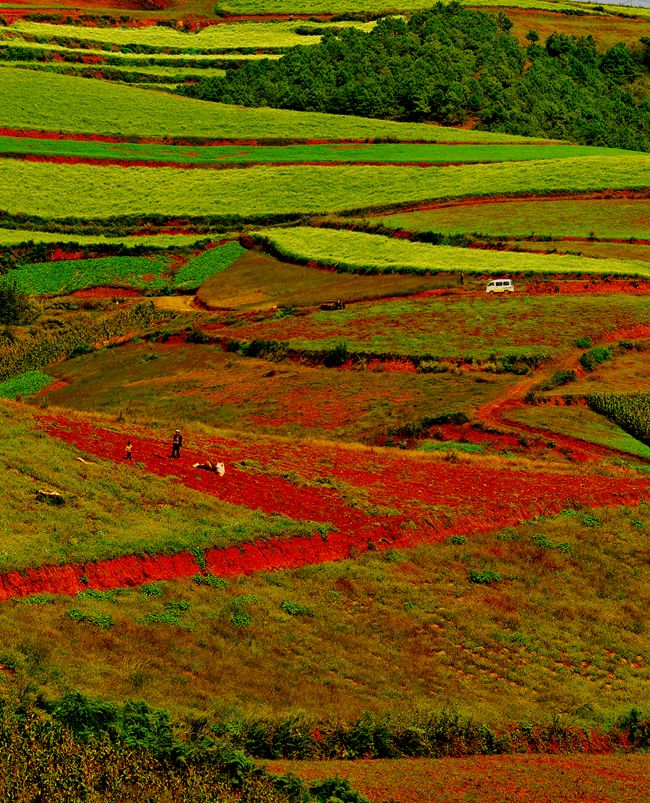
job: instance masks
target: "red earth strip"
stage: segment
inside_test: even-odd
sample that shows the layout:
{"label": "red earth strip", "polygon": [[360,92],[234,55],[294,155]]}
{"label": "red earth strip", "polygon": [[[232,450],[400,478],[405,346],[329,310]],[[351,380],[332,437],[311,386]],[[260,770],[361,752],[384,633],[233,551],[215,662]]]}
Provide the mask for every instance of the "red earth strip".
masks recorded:
{"label": "red earth strip", "polygon": [[[287,539],[273,538],[204,552],[208,571],[223,577],[349,558],[368,550],[438,542],[454,534],[470,535],[514,524],[540,513],[552,514],[566,507],[634,505],[650,497],[650,481],[643,479],[497,469],[477,463],[450,464],[442,460],[416,459],[407,455],[381,450],[327,448],[301,443],[280,447],[271,442],[248,442],[215,438],[202,440],[195,449],[185,449],[179,460],[167,458],[168,445],[150,436],[117,433],[84,422],[44,416],[41,423],[47,433],[99,458],[122,462],[125,438],[132,440],[134,459],[143,464],[145,470],[231,503],[270,513],[279,513],[296,520],[328,522],[337,529],[327,535]],[[200,571],[193,555],[186,551],[172,556],[127,556],[81,565],[44,566],[0,575],[0,600],[46,592],[72,594],[87,588],[102,589],[136,585],[148,581],[190,576]],[[227,473],[223,479],[192,466],[208,456],[226,461]],[[270,473],[252,474],[232,464],[242,460],[254,460]],[[372,509],[346,498],[346,493],[357,491]],[[317,485],[324,476],[333,479],[335,487]],[[291,471],[300,472],[302,483],[292,482]],[[336,487],[336,480],[343,484],[343,491]]]}

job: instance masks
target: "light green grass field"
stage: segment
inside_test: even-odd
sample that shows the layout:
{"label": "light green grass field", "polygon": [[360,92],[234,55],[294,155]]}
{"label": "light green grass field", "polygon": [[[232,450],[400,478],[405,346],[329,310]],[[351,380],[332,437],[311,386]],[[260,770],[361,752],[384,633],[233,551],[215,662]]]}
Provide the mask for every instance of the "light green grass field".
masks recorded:
{"label": "light green grass field", "polygon": [[297,227],[293,228],[270,228],[258,233],[260,239],[268,241],[277,251],[288,259],[304,262],[312,260],[322,264],[336,266],[344,270],[371,270],[392,272],[447,271],[475,273],[604,274],[650,276],[650,268],[646,263],[611,259],[596,259],[565,254],[535,254],[523,252],[501,252],[432,245],[343,230]]}
{"label": "light green grass field", "polygon": [[[398,143],[259,146],[226,145],[222,146],[183,146],[131,143],[113,143],[59,139],[0,136],[0,154],[32,154],[100,159],[126,159],[206,164],[307,163],[319,162],[348,163],[362,162],[434,164],[438,163],[523,161],[591,156],[639,156],[633,152],[613,149],[565,145],[451,145]],[[197,73],[192,67],[184,69],[156,67],[142,71],[155,75],[188,75]],[[381,220],[393,226],[393,218],[409,220],[408,216],[391,216]],[[428,223],[427,212],[413,213],[416,222],[420,216]],[[95,69],[86,65],[73,65],[85,69]],[[127,68],[140,73],[140,68]]]}
{"label": "light green grass field", "polygon": [[[637,158],[619,157],[592,157],[430,169],[413,167],[388,166],[381,169],[371,166],[303,166],[257,167],[234,171],[185,170],[165,167],[124,169],[116,166],[64,165],[5,159],[0,162],[0,207],[12,214],[26,214],[49,218],[100,218],[132,214],[233,216],[250,221],[261,216],[315,214],[421,202],[440,198],[507,193],[526,193],[632,187],[641,188],[650,184],[650,156]],[[340,243],[373,242],[371,236],[302,229],[286,234],[274,230],[272,236],[286,246],[296,240],[310,250],[320,243],[340,249]],[[382,248],[416,247],[389,243],[384,238]],[[536,265],[538,257],[532,257],[531,265]],[[338,261],[346,260],[343,251]],[[323,254],[308,254],[311,259]]]}
{"label": "light green grass field", "polygon": [[382,215],[377,221],[387,226],[419,232],[430,231],[449,233],[477,233],[493,236],[525,236],[538,235],[610,238],[625,238],[650,239],[650,200],[646,198],[636,199],[594,199],[546,200],[542,199],[500,202],[466,206],[459,205],[395,215]]}
{"label": "light green grass field", "polygon": [[86,133],[100,133],[121,136],[244,139],[372,139],[379,138],[412,141],[447,142],[527,142],[523,137],[460,130],[422,124],[410,124],[334,115],[265,109],[248,109],[175,96],[163,96],[133,87],[91,82],[77,77],[48,75],[16,69],[0,68],[0,83],[3,93],[0,109],[0,125],[5,127]]}

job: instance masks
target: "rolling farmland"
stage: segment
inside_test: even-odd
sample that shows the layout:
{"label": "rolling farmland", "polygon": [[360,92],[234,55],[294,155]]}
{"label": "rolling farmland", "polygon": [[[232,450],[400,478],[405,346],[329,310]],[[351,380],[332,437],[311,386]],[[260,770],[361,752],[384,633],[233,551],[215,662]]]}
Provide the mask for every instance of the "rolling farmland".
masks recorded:
{"label": "rolling farmland", "polygon": [[[431,799],[630,800],[643,794],[648,715],[647,546],[650,452],[647,354],[650,349],[650,158],[646,152],[482,130],[478,118],[459,127],[218,103],[175,95],[176,84],[213,77],[303,46],[374,29],[381,11],[374,3],[247,2],[212,7],[184,1],[172,6],[100,11],[61,4],[38,20],[10,3],[0,35],[0,251],[0,460],[4,473],[0,530],[0,728],[19,773],[19,746],[36,727],[66,767],[82,768],[90,794],[99,794],[97,750],[105,750],[105,772],[149,762],[113,783],[114,794],[136,800],[140,781],[150,798],[255,801],[320,801],[317,781],[340,775],[336,794],[374,803]],[[623,71],[633,59],[638,88],[647,80],[641,37],[649,35],[646,11],[518,1],[513,31],[533,56],[557,36],[588,35],[612,49],[616,30],[628,44],[597,58]],[[56,799],[55,758],[40,759],[34,782]],[[490,279],[512,278],[514,293],[486,294]],[[169,455],[175,428],[184,434],[179,458]],[[275,781],[266,771],[299,776]],[[491,1],[489,14],[511,9]],[[512,29],[496,16],[502,37]]]}

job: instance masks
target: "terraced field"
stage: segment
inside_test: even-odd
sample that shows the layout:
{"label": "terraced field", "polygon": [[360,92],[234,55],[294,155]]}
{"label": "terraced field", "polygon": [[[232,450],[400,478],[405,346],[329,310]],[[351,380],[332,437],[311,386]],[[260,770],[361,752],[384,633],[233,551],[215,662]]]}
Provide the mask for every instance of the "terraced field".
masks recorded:
{"label": "terraced field", "polygon": [[[282,15],[282,19],[218,19],[203,3],[127,11],[133,25],[18,20],[0,29],[0,302],[17,312],[0,330],[0,461],[6,478],[0,496],[0,701],[31,695],[39,701],[59,700],[70,689],[113,703],[141,699],[186,721],[185,731],[216,734],[233,757],[393,757],[370,781],[364,766],[270,765],[309,779],[339,771],[372,800],[515,799],[631,799],[645,787],[625,755],[556,759],[529,756],[498,765],[492,790],[471,780],[488,762],[455,767],[443,784],[421,757],[522,750],[599,752],[642,749],[648,702],[647,545],[650,455],[647,354],[650,347],[650,157],[641,153],[480,131],[377,119],[227,106],[119,83],[116,79],[175,84],[320,40],[325,26],[373,27],[376,19],[330,20],[332,13],[378,11],[375,3],[246,2],[219,5],[223,15]],[[648,32],[645,10],[616,15],[579,5],[519,2],[514,26],[522,39],[538,17],[543,36],[556,17],[562,31],[594,32],[606,43],[618,25],[629,42]],[[486,294],[491,277],[513,278],[514,294]],[[434,750],[432,705],[448,728]],[[178,460],[169,454],[175,428],[185,437]],[[412,745],[387,748],[391,727]],[[57,8],[77,22],[81,9],[62,2]],[[412,755],[411,773],[393,759]],[[276,787],[268,801],[288,800]]]}

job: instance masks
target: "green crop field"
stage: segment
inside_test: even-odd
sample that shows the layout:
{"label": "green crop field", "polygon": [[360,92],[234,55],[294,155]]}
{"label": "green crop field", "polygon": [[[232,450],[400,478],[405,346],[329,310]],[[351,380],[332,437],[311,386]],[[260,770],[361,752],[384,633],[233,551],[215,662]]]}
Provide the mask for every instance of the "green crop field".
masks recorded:
{"label": "green crop field", "polygon": [[607,259],[600,260],[570,255],[543,255],[520,252],[479,251],[448,246],[439,246],[392,239],[377,235],[327,229],[295,228],[270,228],[257,235],[270,243],[277,252],[294,261],[303,262],[313,261],[342,270],[366,272],[429,272],[450,271],[487,274],[491,273],[586,274],[616,274],[632,276],[650,276],[650,268],[642,262]]}
{"label": "green crop field", "polygon": [[80,259],[32,264],[10,272],[9,277],[14,280],[19,291],[31,295],[65,295],[84,288],[106,285],[163,291],[164,288],[195,289],[213,275],[223,270],[242,254],[244,249],[235,242],[208,250],[177,267],[172,258],[160,256],[154,257],[111,257],[84,260]]}
{"label": "green crop field", "polygon": [[245,109],[179,97],[164,97],[133,87],[91,82],[70,76],[52,76],[10,68],[0,68],[0,83],[3,89],[3,102],[0,108],[0,126],[6,127],[82,133],[98,133],[118,136],[211,138],[243,140],[254,139],[392,139],[397,141],[462,142],[524,142],[524,137],[453,129],[423,124],[408,124],[335,115],[264,109]]}
{"label": "green crop field", "polygon": [[[295,29],[299,24],[303,27],[315,27],[316,23],[277,22],[265,23],[242,23],[212,26],[195,33],[187,33],[169,28],[156,26],[136,28],[111,28],[81,29],[77,26],[19,21],[10,26],[0,30],[4,33],[15,33],[46,40],[59,39],[72,39],[78,42],[87,42],[118,46],[139,45],[157,49],[172,48],[180,52],[232,50],[240,48],[267,49],[292,47],[298,45],[308,45],[320,41],[320,35],[310,36],[296,34]],[[345,23],[366,30],[373,27],[375,23]],[[317,24],[319,28],[324,27],[322,22]]]}
{"label": "green crop field", "polygon": [[101,235],[66,234],[27,229],[10,229],[0,228],[0,246],[13,246],[28,243],[76,244],[83,246],[96,245],[100,247],[104,245],[109,246],[121,245],[127,248],[163,248],[178,247],[183,248],[205,239],[206,235],[194,234],[180,234],[172,235],[162,234],[116,237],[108,237]]}
{"label": "green crop field", "polygon": [[379,221],[384,225],[418,232],[429,231],[448,233],[472,232],[493,236],[516,237],[538,235],[584,237],[650,239],[650,202],[647,198],[635,199],[594,199],[546,200],[540,198],[522,201],[506,201],[484,205],[456,206],[392,215],[383,215]]}
{"label": "green crop field", "polygon": [[[388,166],[380,170],[371,166],[319,166],[253,167],[245,171],[209,171],[137,168],[127,170],[111,166],[36,164],[5,158],[0,164],[0,207],[11,214],[28,214],[46,218],[101,218],[120,215],[186,215],[235,216],[242,220],[279,215],[319,214],[420,202],[469,194],[477,196],[504,193],[537,192],[647,186],[650,181],[650,156],[634,159],[623,157],[591,157],[518,163],[445,167],[435,171],[412,167]],[[328,238],[340,243],[352,235],[302,230],[291,235],[303,242],[308,235],[312,244]],[[42,186],[57,187],[57,195],[43,193]]]}
{"label": "green crop field", "polygon": [[[378,144],[349,144],[258,146],[183,146],[129,143],[112,143],[58,139],[0,136],[0,154],[32,154],[100,159],[125,159],[205,164],[312,163],[316,162],[349,163],[398,163],[434,164],[439,163],[520,161],[598,156],[632,156],[631,151],[563,145],[455,145],[382,143]],[[193,74],[192,68],[180,69],[176,68],[152,67],[141,72],[153,75],[178,75],[180,80],[183,76]],[[88,66],[71,65],[80,69],[94,69]],[[128,70],[140,72],[139,68],[128,67]],[[387,218],[386,225],[392,225],[391,219]]]}

